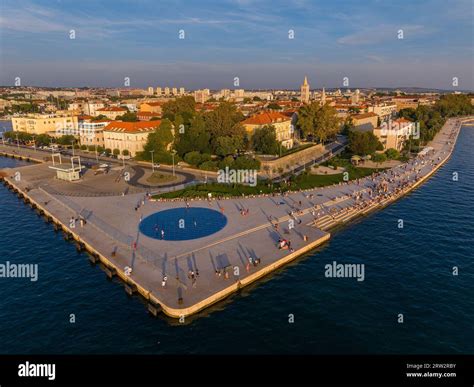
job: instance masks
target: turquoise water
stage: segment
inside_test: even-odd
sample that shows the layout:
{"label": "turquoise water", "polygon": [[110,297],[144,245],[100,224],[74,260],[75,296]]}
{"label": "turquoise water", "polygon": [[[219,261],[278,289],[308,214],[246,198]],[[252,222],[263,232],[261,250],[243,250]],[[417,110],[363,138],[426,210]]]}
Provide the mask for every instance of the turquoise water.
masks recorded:
{"label": "turquoise water", "polygon": [[[35,283],[20,279],[0,279],[0,353],[94,353],[221,354],[292,353],[296,354],[435,353],[474,353],[474,151],[474,128],[464,128],[461,133],[453,157],[430,180],[406,197],[383,210],[358,221],[335,233],[330,241],[317,251],[284,268],[274,275],[213,308],[187,325],[171,325],[165,318],[151,318],[139,297],[129,298],[120,283],[107,281],[101,269],[88,265],[87,255],[77,253],[73,244],[69,243],[4,187],[0,187],[0,262],[39,263],[39,280]],[[324,278],[324,265],[333,263],[365,263],[365,280],[361,282],[348,278]],[[0,159],[0,166],[17,162],[10,159]],[[404,324],[397,323],[398,313],[404,314]],[[459,172],[459,181],[452,181],[452,172]],[[458,267],[459,276],[452,276],[453,265]],[[404,220],[404,229],[397,228],[399,218]],[[290,313],[294,316],[294,323],[288,323]],[[68,322],[73,312],[76,323]]]}
{"label": "turquoise water", "polygon": [[146,217],[140,223],[140,232],[149,237],[159,239],[175,241],[196,239],[211,235],[223,229],[227,223],[227,217],[220,212],[212,209],[197,207],[191,207],[189,208],[177,208],[160,211]]}

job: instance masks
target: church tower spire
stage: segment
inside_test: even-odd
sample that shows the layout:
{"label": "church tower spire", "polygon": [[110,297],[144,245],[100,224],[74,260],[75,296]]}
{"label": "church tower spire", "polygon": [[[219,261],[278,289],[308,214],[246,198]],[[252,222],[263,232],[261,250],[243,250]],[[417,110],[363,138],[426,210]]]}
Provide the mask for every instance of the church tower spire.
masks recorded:
{"label": "church tower spire", "polygon": [[301,96],[300,98],[303,103],[309,103],[310,97],[310,88],[306,75],[304,81],[304,82],[301,86],[300,91],[301,89]]}

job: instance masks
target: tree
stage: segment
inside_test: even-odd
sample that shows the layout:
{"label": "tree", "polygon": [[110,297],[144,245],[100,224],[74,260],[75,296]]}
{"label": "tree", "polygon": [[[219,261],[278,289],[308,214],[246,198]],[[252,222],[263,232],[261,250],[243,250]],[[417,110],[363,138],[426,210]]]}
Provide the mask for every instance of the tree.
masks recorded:
{"label": "tree", "polygon": [[385,162],[387,159],[387,158],[386,154],[382,153],[376,153],[372,155],[372,161],[376,162],[377,163]]}
{"label": "tree", "polygon": [[388,159],[396,160],[397,159],[400,157],[400,153],[396,149],[392,148],[390,148],[385,151],[385,155],[386,155]]}
{"label": "tree", "polygon": [[117,116],[117,120],[120,120],[126,122],[135,122],[139,121],[137,114],[132,112],[127,112],[120,116]]}
{"label": "tree", "polygon": [[251,139],[252,148],[256,151],[265,154],[270,154],[274,155],[279,153],[280,144],[278,142],[276,138],[276,131],[274,125],[267,125],[256,129]]}
{"label": "tree", "polygon": [[107,148],[104,150],[107,155],[110,155],[112,152],[113,151],[109,148]]}
{"label": "tree", "polygon": [[114,156],[118,156],[120,154],[120,150],[116,148],[113,149],[113,154]]}
{"label": "tree", "polygon": [[245,129],[240,123],[244,117],[242,113],[238,111],[234,104],[227,102],[223,102],[213,111],[209,112],[204,115],[204,123],[211,137],[211,150],[217,154],[218,143],[218,139],[222,137],[237,137],[242,142],[241,147],[245,136]]}
{"label": "tree", "polygon": [[165,163],[171,162],[172,158],[170,152],[168,151],[171,143],[173,142],[173,125],[169,119],[163,119],[158,127],[151,133],[148,136],[146,144],[144,146],[144,150],[140,153],[140,157],[145,160],[151,160],[151,155],[150,151],[154,151],[154,161],[160,161]]}
{"label": "tree", "polygon": [[337,115],[335,108],[327,104],[322,106],[317,102],[313,102],[310,104],[305,105],[299,109],[297,124],[304,138],[312,137],[321,142],[325,142],[329,138],[335,136],[340,130],[340,120]]}
{"label": "tree", "polygon": [[352,117],[348,116],[345,120],[342,129],[342,134],[347,135],[350,133],[348,132],[352,130],[355,128]]}
{"label": "tree", "polygon": [[210,143],[211,135],[207,129],[202,114],[198,114],[192,119],[188,128],[184,127],[184,132],[181,132],[178,128],[175,138],[175,149],[182,158],[187,153],[194,151],[197,151],[203,153],[210,153],[211,151]]}
{"label": "tree", "polygon": [[92,118],[91,121],[95,121],[104,120],[108,119],[108,117],[102,114],[101,114],[97,116]]}
{"label": "tree", "polygon": [[235,154],[241,149],[242,145],[242,139],[237,136],[226,136],[224,137],[218,137],[217,140],[216,150],[216,154],[220,156],[226,156],[230,155]]}
{"label": "tree", "polygon": [[91,152],[95,151],[95,146],[93,145],[89,145],[88,148],[89,151]]}
{"label": "tree", "polygon": [[253,101],[262,101],[262,99],[260,97],[256,96],[254,96],[253,99]]}
{"label": "tree", "polygon": [[163,105],[162,110],[162,114],[163,118],[167,118],[174,122],[175,120],[175,116],[178,115],[184,116],[182,115],[186,113],[191,117],[188,118],[191,119],[195,114],[195,99],[191,96],[183,96],[167,102]]}
{"label": "tree", "polygon": [[36,136],[35,141],[38,146],[45,146],[50,144],[51,142],[51,137],[46,134],[40,134]]}
{"label": "tree", "polygon": [[188,153],[184,156],[184,159],[187,163],[192,165],[197,166],[202,162],[201,154],[197,151],[193,151]]}
{"label": "tree", "polygon": [[86,149],[87,151],[87,145],[83,144],[81,146],[80,144],[80,149],[85,151]]}
{"label": "tree", "polygon": [[270,103],[267,107],[268,109],[273,110],[281,110],[282,108],[281,106],[276,103],[272,102],[274,103]]}
{"label": "tree", "polygon": [[122,151],[122,155],[125,156],[129,156],[130,154],[129,150],[127,149],[123,149]]}
{"label": "tree", "polygon": [[74,144],[76,140],[74,136],[72,135],[63,135],[57,139],[56,142],[61,145],[68,146],[72,145],[73,142]]}
{"label": "tree", "polygon": [[371,132],[364,132],[350,131],[349,134],[349,150],[355,154],[362,155],[373,154],[377,150],[382,150],[383,146],[375,135]]}

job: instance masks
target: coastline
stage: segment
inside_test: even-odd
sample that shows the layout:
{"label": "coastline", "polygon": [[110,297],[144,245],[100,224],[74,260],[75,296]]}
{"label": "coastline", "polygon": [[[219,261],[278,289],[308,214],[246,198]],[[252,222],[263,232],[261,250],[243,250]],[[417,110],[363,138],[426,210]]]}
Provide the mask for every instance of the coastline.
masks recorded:
{"label": "coastline", "polygon": [[[136,279],[126,275],[118,262],[103,252],[78,233],[66,226],[66,222],[55,215],[54,211],[50,211],[26,191],[14,183],[14,179],[7,178],[3,180],[26,202],[36,209],[50,221],[55,223],[65,233],[67,237],[74,240],[79,248],[87,250],[91,254],[93,262],[101,262],[105,267],[105,271],[109,277],[116,275],[124,282],[127,293],[132,294],[138,291],[149,303],[149,309],[151,313],[156,315],[161,310],[170,317],[178,318],[194,314],[233,294],[243,287],[254,282],[302,255],[312,250],[329,239],[331,234],[326,233],[304,246],[251,274],[192,305],[182,308],[177,308],[169,305],[142,284],[139,278]],[[457,120],[456,134],[447,153],[432,170],[397,195],[360,211],[351,212],[340,218],[319,228],[325,230],[347,222],[377,209],[381,209],[402,197],[419,186],[435,173],[438,169],[448,161],[455,147],[463,120]]]}

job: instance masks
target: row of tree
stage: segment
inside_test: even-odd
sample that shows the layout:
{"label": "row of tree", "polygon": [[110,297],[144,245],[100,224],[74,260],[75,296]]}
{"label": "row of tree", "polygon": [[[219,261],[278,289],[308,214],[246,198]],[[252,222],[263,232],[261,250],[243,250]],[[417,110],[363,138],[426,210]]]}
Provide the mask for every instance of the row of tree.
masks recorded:
{"label": "row of tree", "polygon": [[194,97],[186,96],[164,103],[162,110],[162,121],[159,129],[149,135],[148,140],[140,157],[150,161],[152,152],[155,160],[169,164],[172,157],[172,152],[175,151],[177,159],[182,159],[203,169],[213,170],[221,167],[224,162],[226,166],[233,165],[244,165],[259,166],[259,162],[245,155],[245,151],[249,149],[250,142],[244,127],[240,122],[245,118],[237,109],[234,104],[227,102],[222,102],[215,110],[207,112],[196,112]]}

